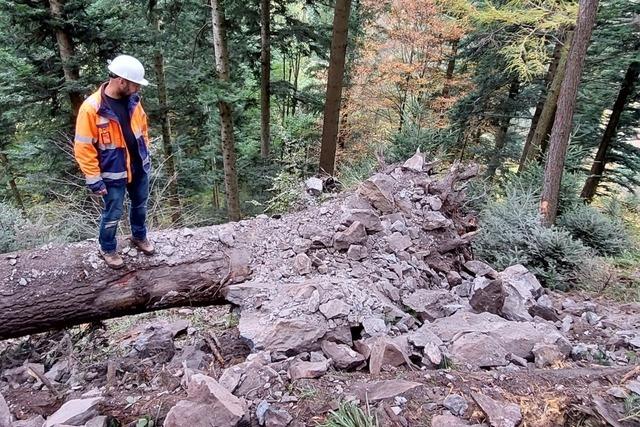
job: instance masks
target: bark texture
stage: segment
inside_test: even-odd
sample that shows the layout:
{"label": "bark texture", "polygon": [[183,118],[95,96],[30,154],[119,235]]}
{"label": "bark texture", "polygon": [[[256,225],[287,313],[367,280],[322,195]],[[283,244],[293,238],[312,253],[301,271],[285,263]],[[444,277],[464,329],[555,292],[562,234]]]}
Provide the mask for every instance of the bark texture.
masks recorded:
{"label": "bark texture", "polygon": [[528,135],[519,164],[519,173],[523,170],[528,162],[532,160],[545,151],[549,136],[553,128],[560,89],[563,82],[566,70],[570,46],[573,40],[573,31],[569,31],[565,36],[564,43],[560,50],[560,55],[557,66],[554,71],[552,80],[547,93],[543,106],[537,119],[535,128],[532,127],[533,132]]}
{"label": "bark texture", "polygon": [[50,0],[49,3],[51,14],[59,23],[55,28],[55,33],[60,57],[62,64],[65,79],[66,83],[72,87],[69,91],[69,96],[72,107],[72,111],[74,120],[84,99],[81,92],[73,88],[79,79],[79,71],[77,66],[73,63],[75,52],[75,48],[71,37],[64,29],[62,25],[64,21],[63,11],[66,0]]}
{"label": "bark texture", "polygon": [[264,159],[268,158],[270,149],[270,67],[271,63],[270,40],[270,0],[261,0],[261,157]]}
{"label": "bark texture", "polygon": [[601,140],[589,174],[581,193],[581,197],[587,202],[591,202],[596,193],[597,188],[601,180],[604,173],[607,161],[607,154],[612,143],[614,144],[621,115],[627,104],[630,96],[633,91],[640,72],[640,62],[634,60],[629,66],[627,70],[618,95],[613,107],[607,126]]}
{"label": "bark texture", "polygon": [[558,99],[558,104],[549,144],[549,152],[545,168],[543,187],[540,205],[540,211],[544,225],[550,226],[554,223],[557,213],[559,192],[570,134],[573,123],[573,117],[578,87],[581,78],[582,68],[594,25],[598,6],[598,0],[580,0],[579,5],[579,13],[574,38],[567,61],[566,72]]}
{"label": "bark texture", "polygon": [[[238,182],[236,167],[236,156],[233,130],[232,111],[230,104],[221,99],[218,103],[221,125],[221,136],[226,197],[228,215],[230,221],[238,221],[241,216],[239,199]],[[229,82],[230,78],[228,49],[227,51],[224,18],[224,13],[220,0],[211,0],[212,12],[212,18],[216,66],[219,80],[223,82]]]}
{"label": "bark texture", "polygon": [[343,82],[348,30],[348,24],[351,4],[351,0],[336,0],[333,24],[333,29],[325,106],[319,169],[322,174],[334,175],[335,159]]}
{"label": "bark texture", "polygon": [[120,270],[112,270],[100,259],[93,243],[86,242],[58,247],[49,245],[37,250],[4,255],[0,264],[0,340],[93,321],[179,306],[195,306],[225,303],[220,291],[227,284],[244,280],[249,274],[247,256],[240,250],[231,249],[217,239],[210,228],[205,228],[189,237],[177,231],[152,236],[161,252],[153,257],[125,255],[126,267]]}

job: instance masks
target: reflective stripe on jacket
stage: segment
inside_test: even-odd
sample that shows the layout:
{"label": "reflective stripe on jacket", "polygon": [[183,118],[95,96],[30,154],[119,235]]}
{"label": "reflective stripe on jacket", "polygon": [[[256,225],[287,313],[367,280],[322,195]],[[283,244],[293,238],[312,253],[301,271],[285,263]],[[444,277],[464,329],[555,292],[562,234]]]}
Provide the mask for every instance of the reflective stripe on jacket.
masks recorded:
{"label": "reflective stripe on jacket", "polygon": [[[86,179],[86,183],[93,192],[104,188],[104,183],[127,183],[132,181],[132,174],[130,157],[124,137],[118,119],[106,101],[104,93],[105,83],[97,91],[87,98],[80,107],[76,123],[76,129],[74,141],[74,151],[75,157]],[[144,171],[148,173],[150,168],[148,128],[146,115],[140,103],[140,97],[136,94],[130,96],[129,107],[129,112],[131,116],[131,129],[135,137],[142,161]]]}

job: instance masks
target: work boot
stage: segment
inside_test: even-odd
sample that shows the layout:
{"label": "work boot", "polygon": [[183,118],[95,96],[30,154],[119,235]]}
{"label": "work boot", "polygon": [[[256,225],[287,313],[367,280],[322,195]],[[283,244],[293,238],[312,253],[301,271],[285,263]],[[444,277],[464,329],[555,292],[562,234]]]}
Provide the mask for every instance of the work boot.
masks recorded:
{"label": "work boot", "polygon": [[115,269],[119,269],[124,266],[124,262],[122,258],[116,251],[112,252],[105,252],[100,249],[100,253],[103,258],[105,262],[110,268]]}
{"label": "work boot", "polygon": [[155,252],[155,248],[151,241],[147,239],[141,240],[136,239],[132,237],[130,239],[131,242],[135,247],[146,255],[153,255]]}

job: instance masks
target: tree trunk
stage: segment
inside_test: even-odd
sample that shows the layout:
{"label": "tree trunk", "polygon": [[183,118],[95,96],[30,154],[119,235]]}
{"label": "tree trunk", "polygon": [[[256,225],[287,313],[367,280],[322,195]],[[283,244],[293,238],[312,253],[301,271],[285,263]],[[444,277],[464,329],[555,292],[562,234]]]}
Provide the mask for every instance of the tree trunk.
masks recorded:
{"label": "tree trunk", "polygon": [[598,6],[598,0],[580,0],[578,18],[573,42],[571,46],[567,62],[565,75],[558,100],[558,104],[549,144],[549,152],[545,168],[543,188],[540,205],[540,212],[542,216],[542,221],[545,226],[553,226],[557,213],[559,192],[570,134],[572,128],[575,103],[584,60],[591,36]]}
{"label": "tree trunk", "polygon": [[445,80],[444,85],[442,92],[442,97],[448,97],[450,92],[450,83],[453,77],[454,72],[459,41],[455,40],[451,42],[451,55],[449,59],[445,76]]}
{"label": "tree trunk", "polygon": [[546,145],[554,123],[557,104],[560,91],[564,78],[567,67],[567,62],[574,35],[574,31],[568,31],[565,36],[563,45],[560,51],[560,57],[551,82],[544,104],[534,128],[533,124],[528,136],[520,159],[518,172],[522,172],[528,162],[532,160],[539,154],[546,150]]}
{"label": "tree trunk", "polygon": [[[238,221],[241,217],[239,200],[238,183],[236,168],[236,158],[233,129],[232,114],[231,106],[226,101],[220,100],[218,103],[220,116],[221,128],[221,139],[227,208],[230,221]],[[216,55],[216,67],[218,75],[218,79],[224,82],[230,82],[229,62],[224,25],[224,12],[222,8],[221,0],[211,0],[214,43]]]}
{"label": "tree trunk", "polygon": [[298,50],[295,55],[293,71],[294,75],[293,80],[293,94],[291,102],[292,102],[291,115],[295,117],[297,105],[298,89],[300,68],[301,58],[301,54]]}
{"label": "tree trunk", "polygon": [[562,39],[558,40],[555,46],[551,62],[545,78],[544,86],[541,91],[531,123],[530,129],[526,138],[519,164],[518,173],[522,172],[531,148],[531,142],[535,133],[536,128],[545,105],[546,100],[548,96],[550,88],[556,74],[566,40],[566,33],[564,33]]}
{"label": "tree trunk", "polygon": [[60,247],[53,250],[44,248],[15,254],[15,266],[5,260],[0,263],[0,340],[93,321],[180,306],[198,306],[226,303],[221,292],[227,284],[241,282],[250,275],[249,254],[240,250],[231,250],[217,240],[210,239],[215,227],[208,227],[198,230],[186,240],[179,231],[170,231],[152,238],[161,245],[171,248],[173,255],[167,256],[128,258],[126,268],[119,270],[109,269],[95,254],[95,243],[87,242]]}
{"label": "tree trunk", "polygon": [[596,193],[597,188],[604,173],[607,159],[607,153],[611,144],[615,141],[615,139],[621,115],[627,104],[630,95],[633,91],[640,72],[640,62],[634,60],[628,67],[617,98],[614,104],[610,118],[601,140],[588,177],[581,192],[581,196],[586,202],[591,202]]}
{"label": "tree trunk", "polygon": [[[162,51],[159,49],[154,52],[154,62],[157,81],[158,99],[160,110],[160,118],[162,133],[164,160],[168,178],[169,204],[171,207],[171,217],[174,225],[180,225],[182,222],[182,213],[177,183],[177,174],[172,143],[170,121],[168,113],[168,100],[164,67],[164,57]],[[160,33],[160,24],[156,13],[152,11],[154,23],[154,27],[158,36]]]}
{"label": "tree trunk", "polygon": [[69,90],[69,96],[72,108],[73,122],[75,122],[79,109],[84,100],[81,92],[74,88],[79,79],[79,71],[77,66],[73,64],[75,52],[74,44],[70,36],[63,28],[64,16],[63,11],[66,0],[50,0],[49,2],[51,15],[58,21],[54,29],[58,46],[59,53],[62,64],[65,80],[67,84],[72,87]]}
{"label": "tree trunk", "polygon": [[270,40],[270,0],[261,0],[261,93],[261,156],[264,160],[269,157],[270,143],[270,71],[271,63]]}
{"label": "tree trunk", "polygon": [[325,106],[319,169],[322,174],[333,175],[335,166],[335,158],[339,119],[347,43],[348,28],[351,0],[336,0],[333,24],[333,29]]}
{"label": "tree trunk", "polygon": [[502,106],[501,113],[504,117],[498,120],[499,127],[495,137],[495,147],[491,157],[489,160],[487,170],[485,176],[489,181],[493,180],[497,169],[500,164],[502,151],[506,143],[506,139],[511,119],[510,112],[512,102],[518,94],[520,83],[517,77],[510,85],[508,96]]}
{"label": "tree trunk", "polygon": [[16,204],[26,218],[27,214],[26,209],[22,198],[19,190],[16,183],[15,177],[12,172],[11,166],[8,158],[4,152],[0,152],[0,164],[4,165],[4,170],[8,177],[8,181]]}

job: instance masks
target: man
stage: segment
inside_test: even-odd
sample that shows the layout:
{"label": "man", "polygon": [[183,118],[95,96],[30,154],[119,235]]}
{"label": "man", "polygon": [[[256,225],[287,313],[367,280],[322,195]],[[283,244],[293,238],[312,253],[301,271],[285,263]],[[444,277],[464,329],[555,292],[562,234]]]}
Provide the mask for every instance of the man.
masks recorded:
{"label": "man", "polygon": [[75,157],[86,178],[86,184],[93,193],[103,197],[104,205],[102,213],[99,234],[100,253],[109,267],[117,269],[125,266],[122,257],[118,254],[116,236],[118,223],[122,215],[125,195],[125,190],[129,194],[130,204],[131,243],[146,255],[154,254],[154,245],[147,239],[146,218],[146,208],[149,190],[149,182],[150,162],[148,148],[149,141],[146,115],[140,103],[139,88],[149,84],[144,77],[144,67],[136,58],[126,55],[119,55],[108,64],[109,81],[105,83],[82,103],[78,114],[74,144]]}

